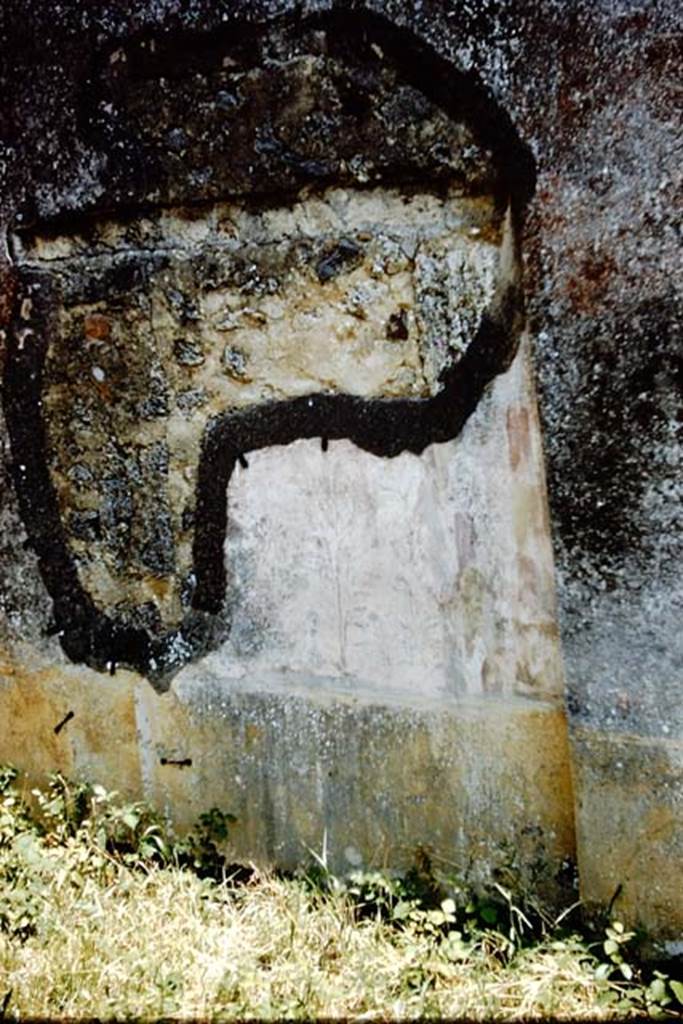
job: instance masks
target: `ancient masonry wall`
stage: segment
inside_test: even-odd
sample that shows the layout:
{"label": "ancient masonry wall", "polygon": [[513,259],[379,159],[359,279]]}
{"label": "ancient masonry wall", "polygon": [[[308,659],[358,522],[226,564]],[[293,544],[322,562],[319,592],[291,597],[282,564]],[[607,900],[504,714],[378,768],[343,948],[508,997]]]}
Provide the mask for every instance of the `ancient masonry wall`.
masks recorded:
{"label": "ancient masonry wall", "polygon": [[56,768],[153,800],[182,827],[212,804],[235,814],[234,855],[293,865],[324,844],[334,868],[411,864],[418,846],[467,882],[524,885],[556,902],[570,898],[575,862],[583,899],[641,924],[676,950],[683,934],[681,801],[680,556],[677,426],[680,304],[673,197],[679,175],[680,128],[673,111],[675,4],[660,0],[637,14],[625,3],[446,4],[274,2],[102,6],[97,12],[6,0],[0,34],[8,59],[0,81],[3,253],[0,264],[2,407],[0,431],[0,755],[37,777]]}

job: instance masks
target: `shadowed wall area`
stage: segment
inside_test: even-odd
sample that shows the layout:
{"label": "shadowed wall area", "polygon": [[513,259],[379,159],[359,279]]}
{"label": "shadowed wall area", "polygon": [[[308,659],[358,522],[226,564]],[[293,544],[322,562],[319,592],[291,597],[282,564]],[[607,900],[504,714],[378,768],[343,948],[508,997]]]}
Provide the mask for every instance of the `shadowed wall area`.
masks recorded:
{"label": "shadowed wall area", "polygon": [[570,898],[574,861],[586,903],[609,904],[669,942],[679,940],[681,686],[676,615],[677,302],[671,201],[676,181],[673,6],[663,1],[639,15],[619,4],[360,4],[170,3],[131,8],[4,4],[0,32],[10,57],[1,84],[3,258],[0,267],[3,477],[0,511],[0,755],[39,775],[55,766],[149,798],[183,825],[212,803],[236,815],[235,855],[292,865],[325,840],[337,870],[364,863],[408,865],[421,845],[476,885],[502,879],[558,902]]}

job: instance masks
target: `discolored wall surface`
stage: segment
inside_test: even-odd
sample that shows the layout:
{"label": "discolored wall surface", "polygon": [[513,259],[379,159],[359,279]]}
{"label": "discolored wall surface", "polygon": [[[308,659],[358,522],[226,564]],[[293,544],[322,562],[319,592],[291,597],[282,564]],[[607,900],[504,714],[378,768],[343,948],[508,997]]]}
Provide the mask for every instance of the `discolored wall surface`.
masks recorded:
{"label": "discolored wall surface", "polygon": [[[681,934],[683,910],[670,867],[681,862],[681,683],[677,434],[680,298],[674,195],[680,183],[680,128],[674,112],[677,33],[675,4],[662,0],[639,9],[625,3],[510,3],[502,5],[387,2],[366,5],[430,45],[444,60],[443,68],[476,73],[533,152],[539,175],[524,238],[526,300],[540,394],[572,742],[580,878],[585,900],[605,905],[616,895],[616,910],[673,941]],[[2,15],[11,58],[3,80],[4,215],[13,228],[32,220],[69,219],[68,212],[168,193],[184,202],[178,170],[186,140],[179,136],[158,142],[158,151],[167,155],[144,180],[138,152],[121,130],[120,104],[144,120],[149,102],[150,39],[157,39],[159,59],[199,31],[223,42],[241,18],[265,23],[294,9],[283,3],[140,5],[126,14],[103,5],[86,13],[67,3],[48,13],[40,5],[4,4]],[[126,689],[125,673],[109,678],[69,664],[49,631],[53,610],[31,550],[24,551],[7,445],[2,518],[2,629],[7,665],[3,691],[18,701],[25,664],[67,680],[98,680],[98,700]],[[311,129],[305,167],[279,157],[266,131],[250,170],[234,172],[232,190],[280,158],[292,189],[332,171],[321,159],[331,151],[319,124]],[[422,139],[433,163],[418,170],[422,176],[461,174],[479,175],[480,191],[496,195],[496,180],[475,157],[465,170]],[[198,146],[191,189],[214,202],[205,153]],[[14,711],[7,749],[20,751],[25,719]],[[348,173],[352,188],[365,184],[375,169],[354,163]],[[515,426],[536,414],[517,394],[510,420]],[[73,765],[87,766],[86,750],[107,746],[90,733]],[[359,4],[335,5],[340,24],[358,17]],[[91,94],[91,113],[83,110],[83,82],[105,82]],[[192,74],[211,56],[184,48]],[[475,422],[470,419],[452,445],[470,446]],[[130,731],[130,698],[122,698],[120,717]],[[222,100],[226,117],[236,117],[230,90]],[[199,121],[206,132],[214,125],[207,106]],[[46,735],[36,766],[56,742]],[[313,14],[329,5],[312,3],[295,8]],[[198,80],[194,100],[201,111],[204,85]],[[568,790],[563,782],[556,806],[566,806]],[[246,510],[250,496],[243,489],[235,497]],[[282,34],[280,59],[287,56],[288,36]],[[228,551],[237,551],[240,539],[228,536]],[[231,487],[247,485],[238,470]],[[496,792],[494,774],[483,791]],[[477,97],[465,89],[470,110]],[[544,483],[536,468],[536,494]]]}
{"label": "discolored wall surface", "polygon": [[[482,318],[516,274],[510,215],[497,211],[491,196],[464,197],[460,189],[443,195],[376,188],[357,193],[335,188],[283,208],[214,205],[202,210],[167,211],[122,223],[97,222],[79,236],[17,237],[14,258],[20,277],[14,345],[9,350],[5,380],[8,427],[20,465],[18,488],[46,564],[55,560],[58,530],[64,533],[62,563],[71,563],[94,606],[147,637],[148,653],[131,657],[124,645],[89,639],[56,611],[62,645],[70,656],[100,666],[121,661],[162,682],[187,659],[213,645],[192,609],[207,608],[206,591],[217,590],[221,552],[217,514],[200,495],[207,474],[221,476],[220,451],[241,435],[238,463],[246,467],[245,451],[288,441],[277,421],[293,422],[298,407],[319,424],[325,440],[353,432],[355,419],[387,408],[395,417],[399,399],[406,419],[439,398],[445,372],[463,360]],[[406,440],[389,423],[364,442],[378,452],[423,447],[430,440],[420,423]],[[76,603],[66,573],[45,575],[57,608]],[[51,488],[54,526],[47,530],[45,509],[32,516],[41,488]],[[33,400],[21,388],[27,377],[36,381]],[[455,385],[455,401],[466,396],[467,381]],[[301,507],[308,508],[312,494],[301,493]],[[36,468],[44,459],[46,472],[40,480]]]}

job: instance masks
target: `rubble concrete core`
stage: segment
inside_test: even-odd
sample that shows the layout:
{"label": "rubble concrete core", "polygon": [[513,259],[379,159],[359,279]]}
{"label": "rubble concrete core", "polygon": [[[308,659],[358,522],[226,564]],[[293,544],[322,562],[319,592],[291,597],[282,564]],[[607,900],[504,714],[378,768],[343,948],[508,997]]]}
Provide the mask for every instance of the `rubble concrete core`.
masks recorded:
{"label": "rubble concrete core", "polygon": [[[215,490],[222,473],[205,465],[228,449],[243,463],[249,450],[285,440],[289,427],[260,431],[250,422],[289,417],[290,402],[307,399],[321,411],[291,436],[350,437],[382,454],[421,449],[432,440],[455,435],[489,377],[508,362],[516,343],[516,313],[498,313],[505,298],[515,290],[518,271],[510,210],[502,211],[493,196],[464,194],[461,185],[429,192],[413,188],[331,189],[319,195],[297,197],[287,206],[219,204],[198,210],[166,209],[130,220],[94,221],[81,234],[35,233],[14,237],[14,256],[22,278],[14,361],[18,367],[36,351],[31,377],[37,380],[31,406],[20,401],[9,425],[17,439],[32,416],[37,429],[28,431],[22,465],[46,460],[48,493],[53,492],[67,560],[72,560],[80,586],[101,616],[112,616],[129,632],[117,646],[101,643],[78,650],[80,639],[65,641],[67,651],[104,664],[127,663],[160,678],[213,646],[230,629],[230,584],[216,567],[224,532],[218,499],[202,498],[201,471]],[[490,366],[448,384],[466,355],[473,356],[485,320],[498,314],[507,335],[488,356]],[[389,413],[387,425],[364,430],[364,400]],[[194,614],[192,608],[218,613],[228,606],[221,624]],[[400,415],[398,400],[405,401],[404,437],[390,423]],[[58,610],[65,579],[60,573],[51,588]],[[130,629],[147,654],[131,655]],[[427,424],[435,409],[443,424],[437,432]],[[354,406],[334,406],[334,396],[345,396]],[[60,636],[74,629],[58,617]],[[241,437],[234,424],[243,411]],[[222,469],[225,491],[231,471]]]}

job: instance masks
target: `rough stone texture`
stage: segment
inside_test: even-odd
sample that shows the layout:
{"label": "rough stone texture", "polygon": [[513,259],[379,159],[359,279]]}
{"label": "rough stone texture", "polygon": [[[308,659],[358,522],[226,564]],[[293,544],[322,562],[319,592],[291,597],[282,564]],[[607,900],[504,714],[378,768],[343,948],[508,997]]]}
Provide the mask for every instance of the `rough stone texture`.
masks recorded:
{"label": "rough stone texture", "polygon": [[230,627],[226,573],[218,564],[227,521],[226,492],[231,473],[247,452],[305,437],[347,438],[386,458],[456,436],[492,378],[511,363],[521,328],[519,236],[523,207],[534,185],[531,159],[508,119],[477,81],[462,75],[431,54],[431,66],[415,64],[423,48],[388,23],[368,19],[365,28],[336,17],[168,36],[131,40],[114,50],[101,46],[78,96],[79,114],[101,156],[101,181],[74,204],[54,191],[49,203],[38,188],[15,212],[10,243],[14,297],[4,376],[4,404],[21,512],[54,606],[54,630],[70,658],[101,668],[132,667],[163,686],[181,665],[220,644]]}
{"label": "rough stone texture", "polygon": [[[641,899],[655,868],[680,861],[682,700],[680,606],[680,478],[676,445],[680,380],[680,257],[675,195],[680,185],[680,122],[675,110],[680,62],[679,9],[674,0],[635,4],[628,0],[521,0],[462,2],[387,0],[342,3],[257,0],[223,3],[142,0],[132,5],[4,0],[0,25],[7,58],[0,76],[1,199],[5,217],[12,226],[106,203],[129,187],[131,202],[144,193],[138,150],[125,132],[116,91],[122,64],[138,67],[140,47],[160,38],[200,75],[209,57],[187,49],[187,39],[198,31],[239,36],[237,21],[261,23],[289,13],[314,14],[332,9],[343,27],[367,9],[413,32],[465,77],[474,71],[507,114],[538,162],[538,180],[525,235],[526,289],[541,396],[569,705],[575,730],[579,856],[584,896],[605,904],[622,884],[616,910],[673,939],[683,929],[683,907],[675,878],[650,901]],[[9,482],[2,493],[2,630],[8,640],[27,639],[57,663],[63,659],[55,640],[40,636],[51,607],[37,578],[34,555],[21,549],[24,533]],[[316,145],[295,168],[284,148],[274,155],[267,136],[262,166],[275,160],[293,187],[314,169]],[[175,188],[173,156],[155,170],[153,189]],[[169,154],[182,151],[186,140],[180,135],[165,140]],[[199,163],[193,187],[211,189]],[[204,86],[200,80],[192,102],[201,104]],[[287,57],[287,32],[283,33],[279,58]],[[83,111],[86,94],[99,119]],[[221,102],[231,111],[234,97],[228,91]],[[642,816],[646,792],[653,814]],[[607,852],[612,857],[613,873],[605,870]],[[90,86],[104,82],[106,96]],[[606,853],[604,835],[615,836]],[[641,754],[648,743],[657,756]],[[135,95],[144,95],[144,74]]]}
{"label": "rough stone texture", "polygon": [[[196,490],[203,436],[211,419],[223,413],[308,395],[342,393],[372,398],[436,396],[444,370],[463,356],[504,275],[510,228],[497,214],[492,200],[372,189],[358,193],[337,189],[284,208],[245,209],[220,203],[203,216],[168,212],[131,223],[94,223],[85,236],[16,239],[14,259],[21,275],[19,344],[26,352],[34,336],[48,331],[51,340],[44,357],[40,398],[50,479],[57,493],[60,516],[84,586],[98,606],[163,630],[179,626],[190,599]],[[34,317],[34,308],[47,304],[51,312]]]}

